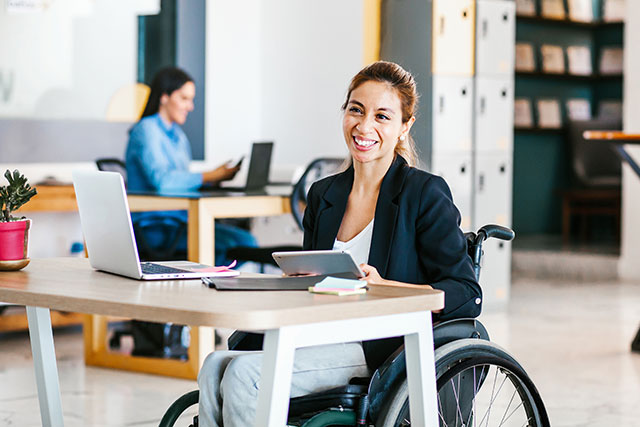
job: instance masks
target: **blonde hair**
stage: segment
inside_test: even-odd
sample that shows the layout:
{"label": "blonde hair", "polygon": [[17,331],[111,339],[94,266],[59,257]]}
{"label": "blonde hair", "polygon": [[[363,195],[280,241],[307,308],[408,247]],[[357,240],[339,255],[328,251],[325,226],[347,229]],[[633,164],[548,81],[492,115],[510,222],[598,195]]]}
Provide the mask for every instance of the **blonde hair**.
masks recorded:
{"label": "blonde hair", "polygon": [[[400,99],[402,107],[402,122],[407,123],[415,114],[418,102],[418,95],[415,80],[412,74],[404,69],[399,65],[395,63],[386,61],[377,61],[367,66],[361,70],[353,77],[349,86],[345,102],[342,106],[342,110],[345,111],[353,91],[366,82],[371,81],[386,83],[395,89]],[[417,164],[418,158],[413,138],[409,133],[404,141],[399,140],[395,148],[395,154],[402,156],[411,167]]]}

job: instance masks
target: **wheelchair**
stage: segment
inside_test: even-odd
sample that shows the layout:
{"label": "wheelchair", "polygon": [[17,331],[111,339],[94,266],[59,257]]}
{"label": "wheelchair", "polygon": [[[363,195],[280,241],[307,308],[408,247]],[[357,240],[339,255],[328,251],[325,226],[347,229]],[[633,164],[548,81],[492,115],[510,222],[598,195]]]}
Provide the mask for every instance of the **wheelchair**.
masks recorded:
{"label": "wheelchair", "polygon": [[[546,427],[550,425],[543,401],[535,386],[522,367],[507,351],[489,341],[489,333],[477,319],[456,319],[433,324],[439,423],[441,427],[458,426],[493,426]],[[290,399],[287,425],[302,427],[326,427],[330,426],[361,427],[411,427],[408,388],[404,348],[400,347],[374,373],[371,378],[352,378],[350,384],[324,391]],[[510,241],[516,236],[512,230],[498,225],[485,225],[476,233],[470,232],[465,234],[476,277],[480,274],[483,242],[490,237]],[[186,409],[198,403],[198,390],[183,395],[168,408],[160,423],[160,427],[172,427]],[[245,346],[236,350],[261,349],[262,335],[249,333],[249,340],[243,340]],[[198,427],[198,418],[196,414],[190,427]],[[234,346],[231,336],[230,348]]]}

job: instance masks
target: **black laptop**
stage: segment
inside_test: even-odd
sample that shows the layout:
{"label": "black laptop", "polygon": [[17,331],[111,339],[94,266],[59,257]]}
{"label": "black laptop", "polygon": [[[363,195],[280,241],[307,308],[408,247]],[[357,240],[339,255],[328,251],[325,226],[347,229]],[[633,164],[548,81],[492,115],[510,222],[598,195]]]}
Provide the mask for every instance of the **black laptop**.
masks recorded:
{"label": "black laptop", "polygon": [[269,180],[272,152],[273,146],[273,142],[254,142],[252,147],[248,169],[245,174],[241,169],[233,180],[221,182],[219,188],[228,191],[237,191],[241,192],[258,191],[264,190]]}

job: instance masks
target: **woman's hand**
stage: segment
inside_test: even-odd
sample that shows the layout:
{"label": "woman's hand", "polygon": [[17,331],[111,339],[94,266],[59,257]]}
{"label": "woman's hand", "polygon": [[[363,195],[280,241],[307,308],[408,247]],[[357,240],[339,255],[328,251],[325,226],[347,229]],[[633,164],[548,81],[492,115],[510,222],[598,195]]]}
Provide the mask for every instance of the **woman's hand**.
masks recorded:
{"label": "woman's hand", "polygon": [[359,266],[366,276],[360,279],[365,281],[369,284],[387,284],[390,282],[382,278],[378,272],[376,268],[370,265],[364,263]]}
{"label": "woman's hand", "polygon": [[203,182],[218,182],[228,180],[233,178],[239,170],[241,166],[230,167],[225,163],[217,168],[203,173]]}
{"label": "woman's hand", "polygon": [[360,279],[366,281],[370,285],[381,285],[401,287],[415,288],[424,289],[433,289],[430,285],[422,284],[412,284],[401,282],[383,279],[378,272],[376,268],[370,265],[364,263],[360,265],[361,270],[365,273],[365,277]]}

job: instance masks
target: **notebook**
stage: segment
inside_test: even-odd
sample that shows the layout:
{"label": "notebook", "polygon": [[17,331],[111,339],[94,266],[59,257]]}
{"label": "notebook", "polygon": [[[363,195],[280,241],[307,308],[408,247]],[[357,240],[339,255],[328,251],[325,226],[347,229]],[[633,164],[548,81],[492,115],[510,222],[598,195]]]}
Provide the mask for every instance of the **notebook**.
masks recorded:
{"label": "notebook", "polygon": [[237,276],[239,272],[229,269],[204,265],[187,261],[140,262],[122,175],[116,172],[74,171],[72,177],[84,236],[91,266],[96,269],[115,274],[142,280],[191,279],[216,276]]}
{"label": "notebook", "polygon": [[273,142],[257,142],[252,144],[252,148],[248,166],[246,167],[247,161],[243,162],[240,170],[234,179],[227,181],[220,182],[220,188],[229,191],[240,191],[242,192],[263,190],[268,183],[272,156]]}

